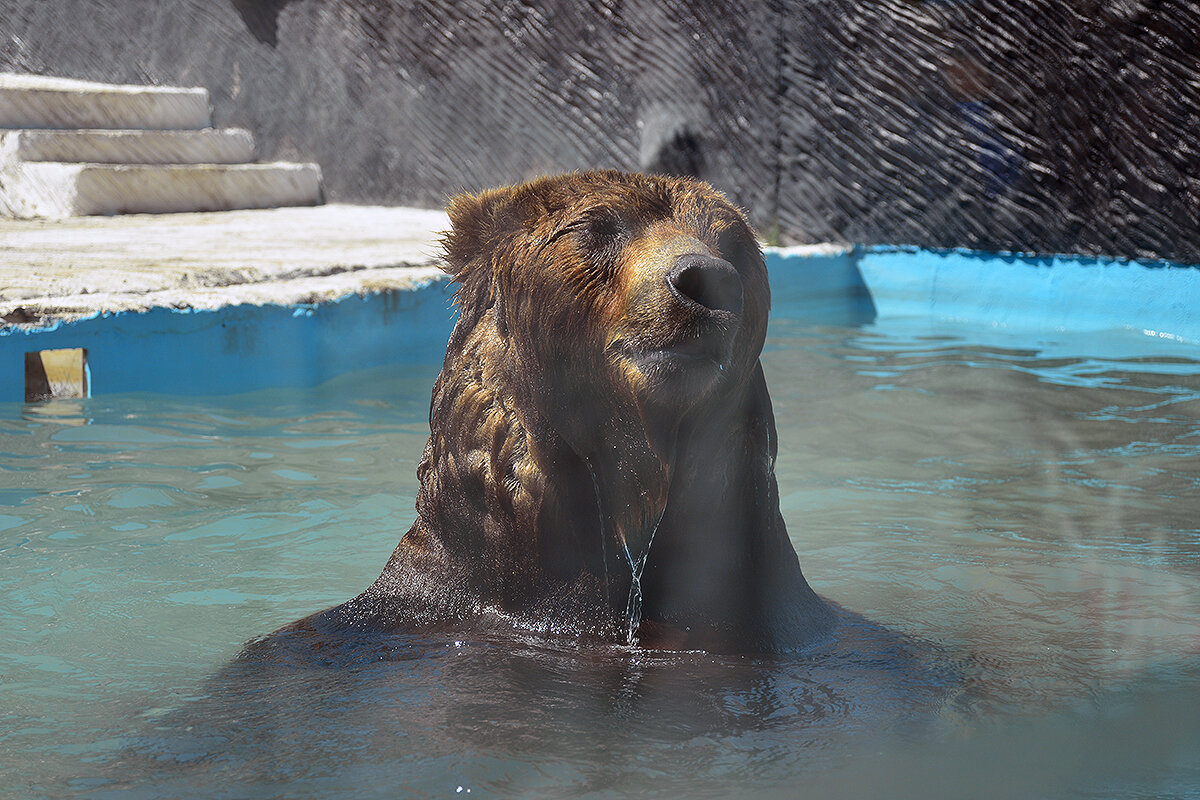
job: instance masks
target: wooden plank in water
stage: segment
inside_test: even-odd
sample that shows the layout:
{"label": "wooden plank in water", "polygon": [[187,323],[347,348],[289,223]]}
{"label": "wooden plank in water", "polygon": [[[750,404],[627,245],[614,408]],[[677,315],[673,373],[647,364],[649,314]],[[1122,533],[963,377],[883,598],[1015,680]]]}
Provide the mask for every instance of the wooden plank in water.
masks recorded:
{"label": "wooden plank in water", "polygon": [[27,352],[25,356],[25,402],[33,402],[54,398],[85,398],[90,396],[90,391],[86,348],[67,348]]}

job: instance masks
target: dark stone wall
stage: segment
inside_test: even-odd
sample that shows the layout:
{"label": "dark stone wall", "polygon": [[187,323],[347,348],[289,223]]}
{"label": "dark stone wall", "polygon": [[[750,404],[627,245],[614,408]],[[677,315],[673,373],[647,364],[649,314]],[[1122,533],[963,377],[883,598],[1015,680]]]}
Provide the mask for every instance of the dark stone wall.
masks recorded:
{"label": "dark stone wall", "polygon": [[1001,0],[902,2],[814,0],[787,18],[787,57],[783,68],[785,133],[780,215],[786,231],[800,231],[809,219],[824,222],[821,234],[856,241],[1173,258],[1198,263],[1200,254],[1200,3],[1147,0]]}
{"label": "dark stone wall", "polygon": [[107,80],[207,86],[213,95],[215,124],[244,126],[254,131],[264,158],[315,159],[323,165],[330,200],[440,206],[450,194],[562,170],[599,166],[695,174],[714,183],[743,205],[766,235],[786,242],[834,240],[1160,257],[1200,263],[1200,5],[1183,0],[683,0],[677,3],[624,0],[517,2],[503,0],[7,0],[0,21],[0,69]]}

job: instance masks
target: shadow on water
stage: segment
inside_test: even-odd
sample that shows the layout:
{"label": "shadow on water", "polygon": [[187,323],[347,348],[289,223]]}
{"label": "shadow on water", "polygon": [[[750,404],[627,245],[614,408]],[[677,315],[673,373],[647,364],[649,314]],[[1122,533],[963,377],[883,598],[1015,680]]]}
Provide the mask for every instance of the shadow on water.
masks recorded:
{"label": "shadow on water", "polygon": [[450,639],[376,635],[315,652],[306,643],[268,663],[240,658],[216,673],[201,696],[151,725],[112,767],[114,782],[96,790],[95,796],[141,787],[147,797],[218,791],[217,796],[261,795],[267,785],[286,795],[310,791],[363,793],[448,794],[462,787],[487,794],[630,793],[672,795],[784,788],[799,775],[841,762],[856,740],[916,734],[934,724],[941,707],[959,698],[955,671],[930,647],[843,612],[836,643],[793,657],[739,657],[579,645],[538,639]]}

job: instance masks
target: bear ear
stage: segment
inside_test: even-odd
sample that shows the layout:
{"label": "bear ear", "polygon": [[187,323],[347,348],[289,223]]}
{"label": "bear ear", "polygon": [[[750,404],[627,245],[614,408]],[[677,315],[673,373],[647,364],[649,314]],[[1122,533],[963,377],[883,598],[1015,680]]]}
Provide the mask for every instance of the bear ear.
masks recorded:
{"label": "bear ear", "polygon": [[455,298],[462,319],[476,321],[486,308],[496,307],[495,319],[501,336],[507,335],[502,297],[493,273],[493,255],[503,242],[518,232],[529,216],[521,200],[523,187],[507,187],[474,194],[461,194],[452,198],[447,207],[452,227],[443,237],[442,243],[445,255],[445,269],[459,285]]}
{"label": "bear ear", "polygon": [[489,260],[486,256],[493,252],[505,235],[513,233],[517,223],[514,219],[513,209],[517,186],[486,190],[477,194],[460,194],[450,199],[447,208],[452,228],[445,235],[442,242],[446,258],[446,270],[461,281],[465,277],[464,272]]}

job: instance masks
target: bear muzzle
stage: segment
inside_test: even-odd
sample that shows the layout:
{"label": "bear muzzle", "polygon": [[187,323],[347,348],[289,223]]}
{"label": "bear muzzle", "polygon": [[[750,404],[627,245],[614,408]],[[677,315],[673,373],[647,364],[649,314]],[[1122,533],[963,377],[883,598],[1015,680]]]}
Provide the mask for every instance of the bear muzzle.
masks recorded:
{"label": "bear muzzle", "polygon": [[635,244],[625,268],[628,278],[623,308],[605,343],[608,352],[636,373],[636,385],[673,406],[687,405],[716,385],[730,366],[735,341],[747,308],[743,277],[732,263],[722,258],[690,232],[670,227],[650,232]]}
{"label": "bear muzzle", "polygon": [[695,360],[711,363],[722,368],[729,356],[732,343],[743,310],[744,296],[741,276],[732,264],[711,254],[691,251],[679,255],[667,264],[659,283],[667,289],[655,291],[662,314],[658,323],[667,322],[668,335],[659,350],[642,354],[642,362],[669,359],[683,364]]}

